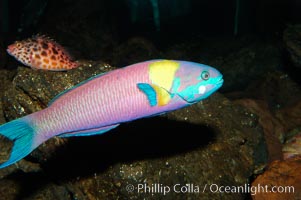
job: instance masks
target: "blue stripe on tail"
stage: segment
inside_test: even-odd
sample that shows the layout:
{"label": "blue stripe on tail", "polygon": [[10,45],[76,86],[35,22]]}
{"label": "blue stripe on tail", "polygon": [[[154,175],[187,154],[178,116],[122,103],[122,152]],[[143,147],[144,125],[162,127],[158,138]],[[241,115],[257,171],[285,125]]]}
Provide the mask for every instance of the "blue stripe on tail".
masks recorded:
{"label": "blue stripe on tail", "polygon": [[5,162],[0,164],[0,168],[3,168],[8,166],[20,160],[29,154],[36,146],[33,146],[34,130],[24,119],[25,118],[20,118],[7,123],[0,126],[0,135],[2,135],[14,142],[14,145],[9,159]]}

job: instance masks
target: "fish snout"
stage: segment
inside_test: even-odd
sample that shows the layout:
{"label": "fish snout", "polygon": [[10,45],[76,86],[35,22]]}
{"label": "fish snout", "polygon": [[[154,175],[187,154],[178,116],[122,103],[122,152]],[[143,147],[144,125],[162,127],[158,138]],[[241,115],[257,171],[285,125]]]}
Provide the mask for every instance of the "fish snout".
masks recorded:
{"label": "fish snout", "polygon": [[221,86],[222,86],[224,81],[222,75],[221,78],[217,81],[216,85]]}
{"label": "fish snout", "polygon": [[7,48],[7,52],[10,54],[12,54],[15,48],[15,45],[13,44],[9,45]]}

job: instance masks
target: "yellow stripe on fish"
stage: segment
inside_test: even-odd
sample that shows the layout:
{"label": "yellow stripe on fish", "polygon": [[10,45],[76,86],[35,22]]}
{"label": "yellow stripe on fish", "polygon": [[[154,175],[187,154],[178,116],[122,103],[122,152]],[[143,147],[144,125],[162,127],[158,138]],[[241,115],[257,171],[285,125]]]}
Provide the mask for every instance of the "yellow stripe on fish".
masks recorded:
{"label": "yellow stripe on fish", "polygon": [[149,67],[149,76],[152,83],[164,88],[164,89],[168,90],[171,88],[174,78],[176,72],[180,66],[180,65],[178,62],[169,60],[161,60],[163,61],[158,61],[150,64]]}
{"label": "yellow stripe on fish", "polygon": [[152,83],[153,83],[152,86],[156,93],[158,106],[162,106],[165,105],[169,102],[171,98],[169,93],[167,92],[171,89],[176,71],[177,71],[180,66],[179,62],[168,60],[163,60],[161,61],[157,61],[149,65],[149,77]]}

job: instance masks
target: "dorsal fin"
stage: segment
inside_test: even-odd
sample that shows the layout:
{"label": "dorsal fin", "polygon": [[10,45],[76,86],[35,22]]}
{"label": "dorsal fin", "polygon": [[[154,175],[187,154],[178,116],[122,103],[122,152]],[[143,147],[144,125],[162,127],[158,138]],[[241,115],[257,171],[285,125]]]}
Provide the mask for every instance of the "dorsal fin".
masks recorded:
{"label": "dorsal fin", "polygon": [[40,41],[47,42],[45,43],[50,43],[55,47],[59,49],[61,51],[66,55],[68,59],[73,60],[74,60],[74,57],[68,52],[70,51],[67,51],[65,47],[64,47],[60,44],[50,37],[44,34],[35,34],[37,35],[33,35],[31,39],[33,39],[39,42]]}
{"label": "dorsal fin", "polygon": [[76,88],[77,88],[86,83],[102,76],[110,72],[105,72],[100,74],[99,74],[91,77],[86,80],[83,81],[77,84],[70,88],[63,91],[54,97],[48,104],[48,106],[52,105],[54,102],[62,96],[75,89]]}

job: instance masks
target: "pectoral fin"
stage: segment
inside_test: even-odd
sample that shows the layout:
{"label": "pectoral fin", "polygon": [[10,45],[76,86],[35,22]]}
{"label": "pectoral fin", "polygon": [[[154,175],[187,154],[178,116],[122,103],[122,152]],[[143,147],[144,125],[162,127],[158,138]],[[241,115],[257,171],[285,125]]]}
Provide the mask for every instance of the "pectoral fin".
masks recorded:
{"label": "pectoral fin", "polygon": [[147,97],[148,100],[151,106],[157,106],[155,105],[162,106],[167,105],[171,98],[171,94],[168,91],[161,87],[154,84],[140,83],[138,83],[137,86]]}
{"label": "pectoral fin", "polygon": [[102,134],[106,132],[111,130],[112,129],[116,128],[119,124],[114,124],[116,125],[105,126],[105,127],[89,129],[85,130],[78,131],[66,133],[59,135],[59,137],[65,137],[82,136],[88,136]]}

